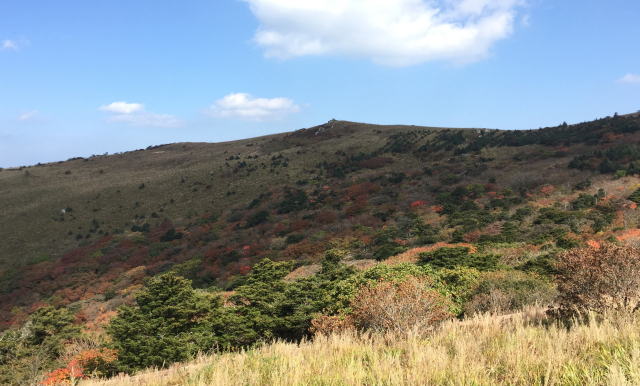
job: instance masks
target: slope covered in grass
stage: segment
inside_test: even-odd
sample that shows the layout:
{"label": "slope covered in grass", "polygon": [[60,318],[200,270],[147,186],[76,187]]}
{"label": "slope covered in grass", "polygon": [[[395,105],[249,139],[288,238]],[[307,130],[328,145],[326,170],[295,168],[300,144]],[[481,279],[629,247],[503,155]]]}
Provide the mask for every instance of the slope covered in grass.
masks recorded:
{"label": "slope covered in grass", "polygon": [[295,267],[319,263],[326,249],[343,249],[347,258],[382,261],[416,247],[427,247],[436,243],[474,243],[498,252],[508,265],[540,271],[557,252],[591,240],[625,236],[639,224],[634,202],[626,199],[637,189],[636,166],[640,119],[635,115],[610,117],[596,121],[521,132],[369,125],[338,121],[290,133],[219,144],[171,144],[117,155],[99,156],[0,172],[0,318],[3,328],[24,322],[29,314],[42,305],[72,306],[81,321],[93,322],[102,307],[107,313],[128,300],[145,278],[172,270],[193,280],[195,287],[231,290],[241,285],[253,266],[266,257],[276,261],[293,261]]}
{"label": "slope covered in grass", "polygon": [[82,381],[81,386],[172,385],[407,385],[603,385],[617,386],[640,384],[640,326],[637,318],[612,316],[600,321],[593,319],[583,322],[576,322],[569,328],[546,319],[542,310],[532,309],[509,318],[489,316],[475,318],[462,322],[448,322],[432,334],[425,337],[410,334],[402,336],[357,335],[352,332],[315,338],[298,344],[279,342],[268,343],[250,350],[199,357],[175,370],[155,372],[149,370],[136,376],[106,381]]}

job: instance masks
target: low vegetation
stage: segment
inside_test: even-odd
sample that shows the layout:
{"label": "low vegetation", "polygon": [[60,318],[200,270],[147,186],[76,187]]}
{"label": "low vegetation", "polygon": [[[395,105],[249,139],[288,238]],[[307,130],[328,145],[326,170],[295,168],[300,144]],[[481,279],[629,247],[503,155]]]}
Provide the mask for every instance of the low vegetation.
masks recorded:
{"label": "low vegetation", "polygon": [[[59,254],[43,252],[22,262],[4,260],[0,273],[0,382],[4,384],[54,384],[143,372],[152,367],[164,372],[175,363],[193,363],[170,376],[185,384],[338,383],[338,373],[356,383],[427,384],[621,384],[623,378],[635,383],[635,329],[640,290],[638,280],[640,179],[633,168],[640,117],[629,115],[527,132],[510,132],[392,127],[386,133],[378,127],[342,122],[253,141],[251,146],[214,146],[219,168],[199,178],[182,171],[170,185],[136,177],[126,191],[96,193],[96,203],[106,194],[128,221],[95,210],[86,218],[87,204],[67,201],[53,216],[56,227],[73,223],[79,232],[65,229],[66,246]],[[112,173],[97,156],[93,161],[73,160],[67,162],[100,163],[97,179]],[[285,380],[285,367],[304,362],[306,367]],[[609,354],[594,363],[591,353],[620,345]],[[183,154],[184,145],[168,145],[154,150]],[[245,374],[238,374],[240,367],[216,367],[229,361],[245,362]],[[64,163],[65,179],[83,174]],[[529,341],[531,353],[508,348]],[[612,334],[611,338],[582,336],[601,330]],[[566,347],[551,348],[553,339],[565,340]],[[32,169],[26,183],[35,180],[39,169]],[[475,330],[481,338],[473,342],[457,342],[470,339]],[[184,214],[176,203],[193,206]],[[323,353],[311,364],[314,348]],[[164,382],[149,375],[143,382]],[[260,364],[272,356],[275,365]],[[535,315],[521,313],[534,307]],[[606,162],[618,162],[606,170]]]}

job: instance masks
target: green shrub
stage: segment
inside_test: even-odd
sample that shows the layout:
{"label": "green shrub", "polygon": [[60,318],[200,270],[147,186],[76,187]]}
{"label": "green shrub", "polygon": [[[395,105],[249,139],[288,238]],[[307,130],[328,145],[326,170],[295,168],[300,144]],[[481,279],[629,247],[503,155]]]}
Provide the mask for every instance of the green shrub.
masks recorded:
{"label": "green shrub", "polygon": [[253,227],[263,223],[268,222],[271,217],[269,212],[265,210],[261,210],[250,217],[246,224],[247,229],[248,228]]}
{"label": "green shrub", "polygon": [[294,244],[296,244],[302,241],[305,237],[303,234],[293,233],[288,236],[285,241],[287,245]]}
{"label": "green shrub", "polygon": [[151,244],[148,248],[148,257],[151,258],[159,256],[164,250],[174,247],[171,243],[167,242],[158,242],[160,243],[155,243]]}
{"label": "green shrub", "polygon": [[392,256],[395,256],[404,252],[408,250],[408,248],[394,242],[390,242],[383,245],[379,247],[375,250],[373,254],[375,259],[379,261],[385,260]]}
{"label": "green shrub", "polygon": [[627,172],[626,170],[617,170],[614,175],[614,179],[618,179],[626,176]]}
{"label": "green shrub", "polygon": [[585,190],[591,186],[591,182],[590,179],[589,179],[580,182],[574,186],[574,189],[579,190]]}
{"label": "green shrub", "polygon": [[636,203],[640,203],[640,188],[636,190],[629,196],[628,195],[628,199]]}
{"label": "green shrub", "polygon": [[172,228],[167,231],[160,239],[161,242],[171,242],[171,241],[180,239],[183,237],[183,233],[179,232],[176,233],[175,229]]}
{"label": "green shrub", "polygon": [[462,179],[460,176],[449,172],[445,172],[441,174],[440,174],[438,178],[443,185],[453,185],[460,182]]}
{"label": "green shrub", "polygon": [[581,210],[589,208],[594,206],[595,205],[597,200],[596,197],[590,195],[585,193],[580,193],[578,198],[574,199],[576,200],[571,201],[571,206],[573,210]]}
{"label": "green shrub", "polygon": [[540,255],[514,268],[522,271],[531,273],[535,273],[541,276],[551,277],[551,276],[556,274],[557,272],[554,265],[557,260],[557,256],[553,253],[549,253]]}
{"label": "green shrub", "polygon": [[495,313],[504,313],[520,311],[530,305],[536,305],[544,306],[552,304],[556,298],[557,293],[552,283],[537,276],[518,271],[498,271],[482,273],[478,281],[472,297],[464,306],[465,315],[490,312]]}
{"label": "green shrub", "polygon": [[538,212],[540,213],[538,217],[534,222],[536,224],[554,223],[555,224],[568,224],[571,220],[571,219],[579,216],[579,214],[552,208],[543,208]]}
{"label": "green shrub", "polygon": [[457,267],[468,267],[477,269],[481,271],[489,271],[497,269],[500,256],[491,254],[470,253],[470,247],[444,247],[428,252],[423,252],[419,254],[419,264],[424,265],[429,265],[437,269],[443,268],[450,269],[454,269]]}

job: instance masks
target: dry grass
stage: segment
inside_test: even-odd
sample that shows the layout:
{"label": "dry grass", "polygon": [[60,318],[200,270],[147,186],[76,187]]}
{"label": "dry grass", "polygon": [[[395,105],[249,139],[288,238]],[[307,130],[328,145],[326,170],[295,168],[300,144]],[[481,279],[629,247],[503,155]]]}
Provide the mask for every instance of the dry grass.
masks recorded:
{"label": "dry grass", "polygon": [[152,372],[133,378],[116,379],[108,382],[92,381],[81,382],[81,386],[172,385],[466,385],[640,385],[640,320],[633,317],[612,317],[596,323],[594,319],[584,323],[576,323],[569,329],[550,322],[538,310],[509,318],[492,316],[477,318],[462,323],[452,321],[446,323],[430,337],[422,339],[415,335],[404,339],[391,336],[359,335],[352,332],[329,336],[318,336],[315,340],[296,344],[277,342],[247,351],[201,357],[178,371]]}
{"label": "dry grass", "polygon": [[394,265],[402,263],[414,263],[418,262],[420,253],[433,251],[433,250],[445,247],[455,248],[456,247],[468,247],[471,253],[475,253],[478,250],[471,244],[461,243],[455,244],[451,244],[443,242],[439,242],[429,246],[413,248],[405,252],[395,256],[391,256],[391,257],[384,261],[384,264],[390,265]]}

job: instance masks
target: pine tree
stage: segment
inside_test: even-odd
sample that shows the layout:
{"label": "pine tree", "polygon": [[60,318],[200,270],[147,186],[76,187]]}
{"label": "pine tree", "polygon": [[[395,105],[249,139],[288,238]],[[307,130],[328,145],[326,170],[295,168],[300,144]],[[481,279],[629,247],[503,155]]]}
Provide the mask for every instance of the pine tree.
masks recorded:
{"label": "pine tree", "polygon": [[119,360],[123,369],[128,371],[151,366],[161,366],[189,359],[201,351],[206,352],[218,346],[225,346],[229,344],[228,336],[221,334],[225,323],[225,314],[222,309],[222,302],[219,296],[196,292],[191,286],[191,281],[170,273],[159,277],[150,279],[147,287],[135,296],[137,306],[120,306],[117,317],[113,319],[107,329],[113,340],[113,348],[119,349]]}

